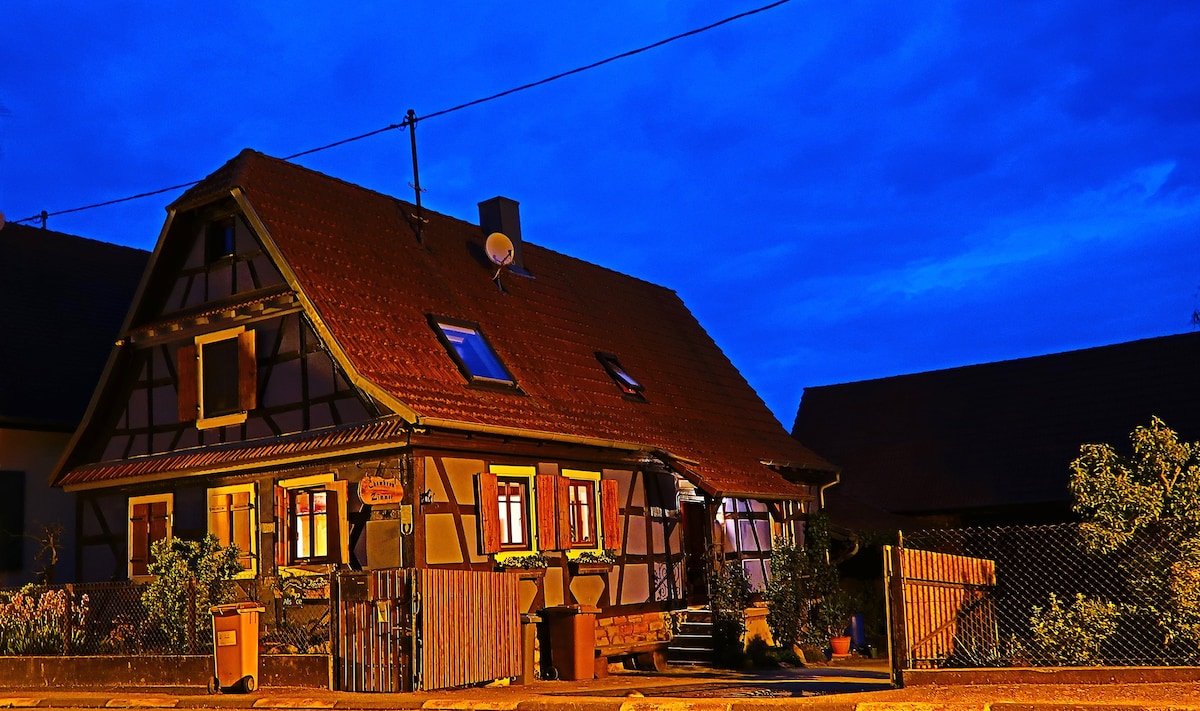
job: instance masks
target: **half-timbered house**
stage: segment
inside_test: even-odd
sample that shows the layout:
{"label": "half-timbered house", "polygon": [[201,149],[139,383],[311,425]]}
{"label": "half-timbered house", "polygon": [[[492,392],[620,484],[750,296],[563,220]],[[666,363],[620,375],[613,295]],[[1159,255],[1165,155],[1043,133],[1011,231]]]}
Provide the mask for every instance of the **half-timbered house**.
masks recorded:
{"label": "half-timbered house", "polygon": [[[705,602],[704,569],[708,550],[742,561],[753,580],[764,580],[772,536],[794,534],[836,475],[831,466],[790,437],[673,291],[521,240],[517,203],[502,197],[480,202],[479,224],[444,216],[247,149],[170,205],[166,222],[108,368],[54,481],[87,500],[78,541],[80,578],[144,577],[153,540],[212,534],[242,550],[243,575],[264,577],[332,569],[515,570],[521,612],[572,605],[598,609],[600,647],[664,638],[663,611]],[[500,232],[511,242],[511,263],[500,268],[484,249],[489,235]]]}

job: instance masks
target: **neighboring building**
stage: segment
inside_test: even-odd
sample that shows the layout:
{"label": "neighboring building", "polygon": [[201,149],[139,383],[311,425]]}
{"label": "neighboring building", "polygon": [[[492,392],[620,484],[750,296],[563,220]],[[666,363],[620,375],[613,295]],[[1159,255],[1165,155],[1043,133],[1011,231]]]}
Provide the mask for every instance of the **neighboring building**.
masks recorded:
{"label": "neighboring building", "polygon": [[[837,472],[786,432],[673,291],[522,241],[516,203],[500,197],[479,204],[482,226],[414,208],[403,202],[247,149],[169,207],[168,219],[108,370],[54,482],[83,499],[77,568],[82,579],[142,578],[152,542],[165,536],[199,537],[208,532],[242,549],[246,576],[401,567],[490,570],[540,554],[550,566],[521,590],[523,611],[574,603],[601,608],[601,618],[631,618],[703,601],[704,552],[713,544],[762,581],[773,535],[794,535]],[[500,273],[484,249],[492,232],[508,234],[517,261]],[[580,564],[607,551],[616,553],[612,563]]]}
{"label": "neighboring building", "polygon": [[1195,332],[1057,354],[865,381],[805,389],[793,430],[794,436],[843,469],[843,482],[826,496],[827,509],[835,521],[852,528],[886,530],[1060,522],[1072,519],[1068,487],[1069,467],[1083,443],[1109,443],[1127,452],[1130,432],[1157,415],[1189,441],[1200,440],[1200,333]]}
{"label": "neighboring building", "polygon": [[69,581],[73,567],[70,547],[76,514],[73,497],[49,486],[48,478],[82,417],[130,303],[148,256],[147,252],[8,222],[0,230],[0,328],[5,344],[0,350],[0,513],[0,588],[33,582],[48,571],[50,555],[39,556],[46,527],[61,525],[65,533],[60,559],[52,574],[57,582]]}

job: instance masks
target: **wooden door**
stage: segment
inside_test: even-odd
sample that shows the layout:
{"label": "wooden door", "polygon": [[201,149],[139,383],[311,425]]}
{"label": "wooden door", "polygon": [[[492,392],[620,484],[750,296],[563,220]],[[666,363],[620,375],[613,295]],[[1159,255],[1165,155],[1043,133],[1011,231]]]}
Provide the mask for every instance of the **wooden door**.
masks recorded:
{"label": "wooden door", "polygon": [[685,584],[688,605],[706,605],[708,601],[707,574],[708,565],[707,550],[711,541],[711,522],[706,504],[694,502],[681,502],[682,532],[682,546],[685,558]]}

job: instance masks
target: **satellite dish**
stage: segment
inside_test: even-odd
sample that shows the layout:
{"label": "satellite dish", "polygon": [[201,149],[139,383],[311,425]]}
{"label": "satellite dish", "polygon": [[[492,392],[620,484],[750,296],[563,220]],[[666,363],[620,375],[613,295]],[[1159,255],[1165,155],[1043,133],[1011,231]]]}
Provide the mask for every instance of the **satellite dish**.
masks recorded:
{"label": "satellite dish", "polygon": [[488,236],[485,245],[485,250],[490,260],[497,265],[502,267],[512,263],[515,255],[514,246],[511,240],[505,234],[498,232],[494,232]]}

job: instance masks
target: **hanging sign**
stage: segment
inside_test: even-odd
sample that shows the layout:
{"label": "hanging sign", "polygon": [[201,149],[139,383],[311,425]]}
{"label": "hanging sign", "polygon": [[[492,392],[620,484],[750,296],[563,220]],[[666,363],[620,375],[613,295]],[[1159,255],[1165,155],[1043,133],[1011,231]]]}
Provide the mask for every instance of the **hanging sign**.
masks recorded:
{"label": "hanging sign", "polygon": [[367,475],[362,478],[358,485],[358,494],[362,503],[369,505],[377,505],[393,503],[399,503],[404,495],[404,489],[398,479],[389,479],[377,476]]}

